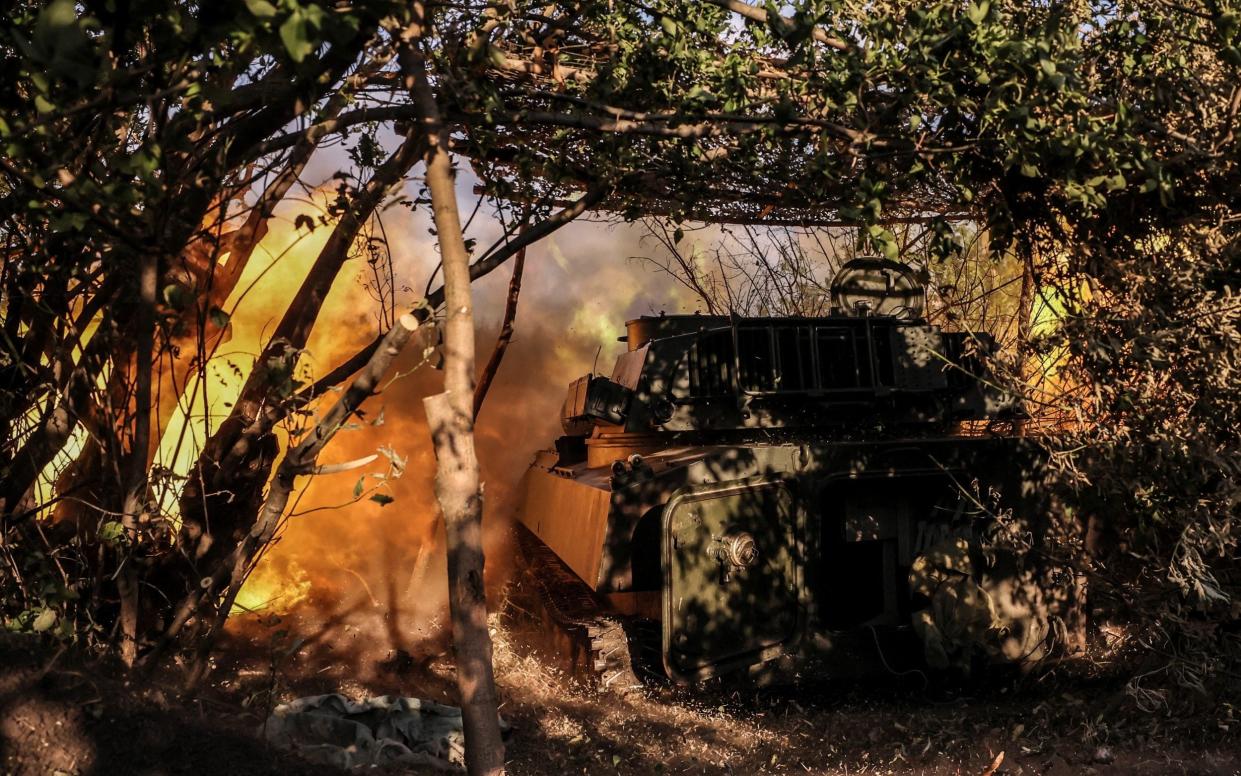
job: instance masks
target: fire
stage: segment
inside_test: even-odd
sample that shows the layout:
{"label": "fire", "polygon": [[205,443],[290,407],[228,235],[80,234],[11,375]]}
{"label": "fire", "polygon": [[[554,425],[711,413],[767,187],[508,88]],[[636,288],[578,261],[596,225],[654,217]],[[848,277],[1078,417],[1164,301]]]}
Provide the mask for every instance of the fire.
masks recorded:
{"label": "fire", "polygon": [[[443,532],[433,494],[434,463],[420,398],[441,389],[441,373],[424,367],[394,382],[365,405],[366,415],[358,429],[339,434],[325,453],[325,461],[353,460],[388,444],[408,460],[402,477],[380,483],[368,475],[362,483],[362,498],[354,500],[359,474],[309,478],[278,542],[266,556],[245,589],[246,603],[280,597],[305,629],[333,628],[361,636],[351,649],[373,649],[379,658],[399,649],[416,651],[419,641],[438,638],[445,626],[446,592]],[[504,583],[511,565],[507,517],[521,477],[537,449],[550,443],[559,430],[559,411],[565,385],[595,364],[608,365],[623,346],[616,341],[626,318],[660,309],[675,310],[683,306],[660,277],[636,271],[624,258],[637,250],[637,231],[618,234],[588,225],[573,225],[530,252],[513,341],[480,418],[476,436],[486,489],[484,537],[488,563],[488,588],[494,591]],[[372,337],[375,305],[353,277],[342,277],[332,291],[309,349],[316,373],[328,369]],[[421,289],[436,257],[421,216],[403,214],[384,223],[394,247],[394,271],[402,284]],[[508,278],[503,270],[476,284],[480,360],[486,359],[498,325]],[[365,497],[376,484],[396,501],[384,506]],[[406,353],[396,371],[407,372],[419,355]],[[304,579],[311,581],[308,593],[301,597]],[[301,278],[284,280],[286,290]]]}
{"label": "fire", "polygon": [[307,601],[313,584],[309,575],[302,566],[294,560],[289,560],[282,564],[261,564],[249,578],[234,602],[232,614],[253,613],[276,614],[286,614]]}
{"label": "fire", "polygon": [[[266,338],[284,313],[295,289],[302,281],[327,238],[329,229],[322,227],[312,232],[275,220],[272,228],[256,249],[224,308],[229,316],[228,333],[206,363],[204,378],[190,380],[162,437],[155,462],[177,473],[188,472],[206,438],[226,416],[237,399],[257,353],[261,350]],[[175,493],[170,493],[161,504],[167,509],[175,509]]]}
{"label": "fire", "polygon": [[[324,463],[359,459],[388,447],[406,460],[403,477],[394,478],[383,456],[362,471],[302,478],[286,523],[235,600],[232,628],[258,628],[273,613],[329,644],[348,635],[350,653],[382,659],[396,650],[416,651],[420,643],[442,637],[447,597],[443,531],[433,494],[434,463],[420,398],[442,389],[442,374],[427,367],[414,369],[422,354],[406,353],[393,371],[402,375],[367,402],[357,428],[340,433],[324,453]],[[558,241],[531,248],[514,340],[487,401],[476,435],[486,488],[485,540],[489,591],[502,587],[510,569],[507,518],[518,481],[536,450],[555,438],[564,386],[595,364],[610,365],[625,318],[659,309],[677,310],[678,302],[662,279],[636,271],[624,259],[638,250],[636,233],[583,224],[565,228]],[[153,453],[157,470],[173,473],[152,483],[164,513],[176,519],[180,487],[208,437],[231,410],[256,358],[330,235],[331,225],[310,230],[295,225],[305,205],[281,207],[223,308],[228,315],[227,331],[199,375],[191,375]],[[368,343],[381,327],[371,265],[362,257],[348,262],[330,291],[302,360],[305,380],[324,373]],[[414,301],[438,260],[427,215],[392,207],[382,216],[392,252],[393,287],[406,290],[395,306],[398,313]],[[501,270],[476,285],[480,360],[487,358],[503,306],[508,274]],[[70,461],[86,436],[81,431],[58,461]],[[369,498],[376,492],[395,500],[387,504]]]}

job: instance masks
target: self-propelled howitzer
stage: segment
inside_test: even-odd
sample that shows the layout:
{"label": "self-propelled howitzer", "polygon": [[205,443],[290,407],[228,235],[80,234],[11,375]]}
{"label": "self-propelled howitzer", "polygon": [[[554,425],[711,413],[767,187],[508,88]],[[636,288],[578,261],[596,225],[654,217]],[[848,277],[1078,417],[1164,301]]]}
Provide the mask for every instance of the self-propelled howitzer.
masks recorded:
{"label": "self-propelled howitzer", "polygon": [[[876,646],[890,634],[922,635],[929,660],[959,661],[962,649],[953,640],[963,622],[935,622],[933,599],[943,582],[969,578],[965,598],[975,594],[999,618],[1002,592],[983,590],[996,562],[979,562],[979,538],[994,522],[995,510],[1028,501],[1035,458],[1016,435],[986,430],[1021,414],[1015,402],[994,386],[987,369],[996,344],[985,332],[946,332],[923,319],[924,289],[908,266],[880,259],[858,259],[844,266],[833,284],[831,314],[819,317],[658,316],[628,321],[624,352],[609,375],[587,375],[571,384],[560,416],[565,434],[537,458],[527,475],[518,529],[547,643],[572,671],[614,683],[648,671],[685,683],[732,671],[845,665],[846,645],[860,641]],[[1027,623],[1007,624],[1023,650],[1041,634]]]}

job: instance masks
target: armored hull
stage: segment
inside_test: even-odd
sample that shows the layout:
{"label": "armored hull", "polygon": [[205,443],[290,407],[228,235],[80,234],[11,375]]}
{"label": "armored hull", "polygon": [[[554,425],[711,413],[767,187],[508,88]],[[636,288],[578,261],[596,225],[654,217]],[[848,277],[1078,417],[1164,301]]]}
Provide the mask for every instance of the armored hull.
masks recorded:
{"label": "armored hull", "polygon": [[[1014,561],[982,551],[1003,510],[1038,510],[1029,482],[1038,456],[1021,438],[995,430],[1018,411],[1014,403],[992,388],[984,371],[991,338],[974,333],[944,333],[915,315],[874,315],[840,310],[822,318],[721,318],[682,316],[638,319],[627,324],[628,349],[609,376],[589,375],[571,384],[561,417],[566,433],[530,467],[518,521],[550,648],[570,670],[608,682],[627,682],[645,670],[684,684],[731,672],[817,666],[821,670],[852,665],[844,649],[860,631],[902,633],[941,637],[949,629],[924,614],[945,579],[968,578],[991,611]],[[889,282],[904,302],[911,300],[910,284]],[[929,562],[951,565],[930,577]]]}

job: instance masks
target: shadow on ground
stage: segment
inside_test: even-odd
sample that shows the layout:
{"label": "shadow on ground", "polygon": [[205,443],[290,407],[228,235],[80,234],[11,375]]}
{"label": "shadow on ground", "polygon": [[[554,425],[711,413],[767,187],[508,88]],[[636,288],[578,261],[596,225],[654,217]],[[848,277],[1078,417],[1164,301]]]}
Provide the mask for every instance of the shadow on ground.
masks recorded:
{"label": "shadow on ground", "polygon": [[[1059,674],[988,681],[973,688],[925,689],[919,680],[808,684],[764,691],[721,683],[693,693],[666,687],[621,694],[593,692],[560,676],[504,629],[496,631],[496,662],[505,716],[514,726],[508,749],[510,772],[516,776],[551,774],[1049,774],[1232,774],[1241,772],[1241,746],[1231,705],[1200,703],[1190,716],[1140,712],[1128,701],[1119,682]],[[138,689],[105,667],[73,660],[29,639],[0,640],[0,772],[15,774],[340,774],[333,768],[306,763],[268,748],[257,734],[269,706],[294,697],[340,691],[357,698],[393,692],[455,703],[450,662],[428,646],[417,654],[396,650],[366,664],[332,646],[333,641],[254,635],[233,637],[218,659],[211,683],[192,694],[180,694],[171,674]]]}
{"label": "shadow on ground", "polygon": [[259,737],[260,718],[231,702],[207,697],[182,698],[174,688],[158,680],[139,688],[121,679],[109,667],[89,663],[49,649],[28,637],[0,637],[0,771],[6,774],[108,776],[159,774],[237,774],[243,776],[328,776],[341,771],[306,763],[271,750]]}

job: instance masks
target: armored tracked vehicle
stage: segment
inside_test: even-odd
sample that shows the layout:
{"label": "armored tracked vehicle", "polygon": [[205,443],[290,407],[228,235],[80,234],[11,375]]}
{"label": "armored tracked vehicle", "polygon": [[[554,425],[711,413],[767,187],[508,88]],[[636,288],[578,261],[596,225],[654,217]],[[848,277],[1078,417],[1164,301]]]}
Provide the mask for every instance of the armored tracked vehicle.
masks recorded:
{"label": "armored tracked vehicle", "polygon": [[[955,661],[953,639],[973,627],[994,628],[1002,614],[986,588],[1001,579],[995,559],[980,558],[979,538],[994,522],[995,510],[1027,502],[1034,457],[1009,429],[1020,408],[991,384],[986,365],[995,341],[985,333],[944,331],[924,320],[925,291],[914,272],[904,264],[874,258],[849,261],[831,284],[831,314],[821,317],[729,317],[698,315],[643,317],[627,322],[626,348],[609,375],[589,374],[570,384],[561,415],[564,434],[534,462],[527,475],[518,531],[546,647],[571,671],[610,684],[653,673],[684,684],[731,672],[852,670],[857,653],[877,648],[891,634],[921,635],[930,660]],[[944,614],[934,600],[947,583],[967,613]]]}

